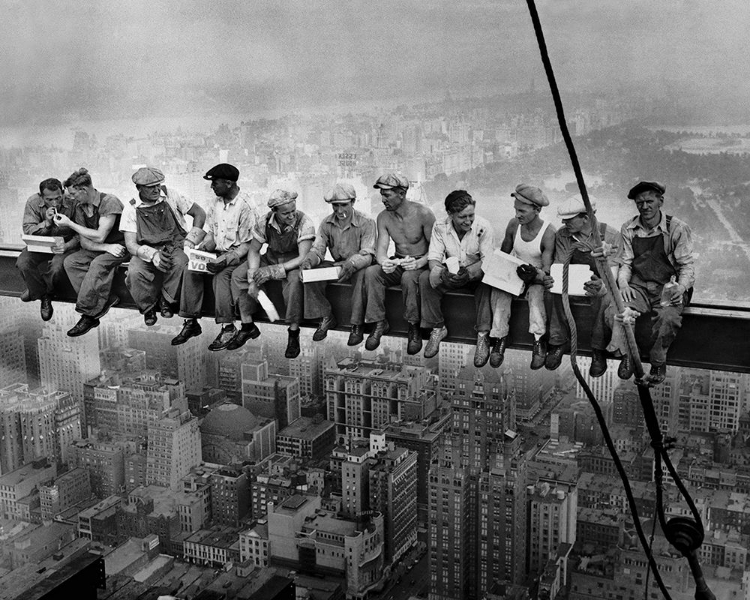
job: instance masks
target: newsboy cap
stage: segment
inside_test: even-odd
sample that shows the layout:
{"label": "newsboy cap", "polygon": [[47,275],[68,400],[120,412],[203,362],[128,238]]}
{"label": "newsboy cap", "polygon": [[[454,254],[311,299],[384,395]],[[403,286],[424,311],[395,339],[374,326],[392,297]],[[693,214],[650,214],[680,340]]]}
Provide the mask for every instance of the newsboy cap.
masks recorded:
{"label": "newsboy cap", "polygon": [[356,193],[355,189],[351,184],[345,183],[337,183],[324,195],[324,199],[327,203],[338,202],[345,202],[356,199]]}
{"label": "newsboy cap", "polygon": [[528,184],[522,183],[516,187],[515,192],[511,193],[511,196],[524,203],[541,207],[547,206],[549,205],[549,201],[546,196],[540,188]]}
{"label": "newsboy cap", "polygon": [[290,192],[285,190],[277,189],[271,195],[267,203],[267,206],[272,209],[282,205],[286,204],[295,200],[298,196],[297,192]]}
{"label": "newsboy cap", "polygon": [[141,167],[133,174],[131,178],[134,184],[145,186],[155,186],[164,182],[165,177],[161,170],[154,167]]}
{"label": "newsboy cap", "polygon": [[233,165],[226,163],[220,163],[207,171],[203,178],[207,180],[222,179],[235,182],[239,179],[239,170]]}
{"label": "newsboy cap", "polygon": [[391,189],[399,187],[405,189],[409,189],[409,180],[401,174],[393,172],[389,172],[380,176],[373,187],[376,189]]}
{"label": "newsboy cap", "polygon": [[[582,196],[577,194],[563,201],[557,208],[557,215],[562,219],[570,219],[579,214],[587,212]],[[593,211],[596,212],[596,200],[593,196],[589,196],[589,198]]]}
{"label": "newsboy cap", "polygon": [[630,189],[627,197],[630,199],[635,199],[637,195],[643,192],[651,190],[651,191],[655,191],[662,196],[666,190],[666,186],[658,182],[654,181],[641,181]]}

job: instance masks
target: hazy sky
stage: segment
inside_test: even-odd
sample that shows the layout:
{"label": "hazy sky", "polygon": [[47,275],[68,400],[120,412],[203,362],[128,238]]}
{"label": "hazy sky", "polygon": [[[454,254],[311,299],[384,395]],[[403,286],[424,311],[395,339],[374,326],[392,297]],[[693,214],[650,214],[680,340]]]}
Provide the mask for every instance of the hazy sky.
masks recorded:
{"label": "hazy sky", "polygon": [[[4,24],[1,45],[0,125],[36,124],[83,119],[255,111],[444,96],[446,89],[456,96],[526,89],[533,77],[537,87],[546,86],[525,0],[17,0],[3,0]],[[562,89],[615,90],[643,90],[647,96],[691,88],[708,100],[725,96],[746,97],[750,89],[749,1],[742,0],[538,0],[538,6],[555,69]]]}

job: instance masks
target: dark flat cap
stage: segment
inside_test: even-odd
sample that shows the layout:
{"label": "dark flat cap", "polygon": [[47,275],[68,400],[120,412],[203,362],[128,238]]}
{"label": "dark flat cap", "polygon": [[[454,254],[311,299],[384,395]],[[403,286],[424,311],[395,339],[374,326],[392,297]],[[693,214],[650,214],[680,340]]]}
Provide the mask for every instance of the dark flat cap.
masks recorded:
{"label": "dark flat cap", "polygon": [[658,182],[654,181],[641,181],[630,189],[627,197],[630,199],[634,199],[639,194],[646,191],[655,191],[662,196],[666,190],[666,186]]}
{"label": "dark flat cap", "polygon": [[399,187],[405,189],[409,189],[409,180],[400,173],[389,172],[391,173],[386,173],[380,176],[373,187],[376,189],[391,189]]}
{"label": "dark flat cap", "polygon": [[207,180],[221,179],[236,182],[239,177],[239,170],[233,165],[226,163],[220,163],[207,171],[203,178]]}
{"label": "dark flat cap", "polygon": [[541,207],[548,206],[549,204],[549,200],[540,188],[528,184],[522,183],[516,187],[515,192],[511,193],[511,196],[524,203]]}

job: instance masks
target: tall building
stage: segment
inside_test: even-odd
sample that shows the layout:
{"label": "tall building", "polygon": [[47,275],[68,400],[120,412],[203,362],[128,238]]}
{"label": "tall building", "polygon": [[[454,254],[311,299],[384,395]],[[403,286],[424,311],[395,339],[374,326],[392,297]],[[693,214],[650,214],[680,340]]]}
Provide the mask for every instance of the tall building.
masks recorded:
{"label": "tall building", "polygon": [[74,468],[78,467],[86,469],[90,475],[91,491],[99,500],[118,493],[124,490],[125,472],[124,468],[125,444],[114,442],[100,442],[96,440],[87,439],[74,441],[69,447],[68,460],[68,465]]}
{"label": "tall building", "polygon": [[303,397],[312,397],[321,394],[322,389],[321,366],[324,354],[320,344],[312,341],[312,339],[303,335],[300,343],[301,351],[298,357],[293,359],[289,360],[289,376],[297,378],[299,382],[300,395]]}
{"label": "tall building", "polygon": [[528,502],[527,573],[533,577],[542,573],[549,559],[554,558],[562,544],[574,544],[576,540],[577,492],[575,485],[567,485],[560,482],[548,482],[544,481],[528,488]]}
{"label": "tall building", "polygon": [[52,484],[39,486],[39,493],[42,519],[49,520],[60,513],[91,497],[90,475],[87,469],[81,468],[75,468],[58,477]]}
{"label": "tall building", "polygon": [[177,409],[172,409],[165,417],[148,425],[148,442],[146,472],[146,479],[147,485],[151,484],[176,489],[181,479],[189,474],[190,470],[201,463],[201,442],[197,419],[187,411],[181,412]]}
{"label": "tall building", "polygon": [[466,361],[472,351],[471,346],[466,344],[450,342],[441,343],[439,355],[439,369],[440,391],[445,394],[450,394],[454,391],[456,377],[461,369],[466,365]]}
{"label": "tall building", "polygon": [[459,372],[451,402],[452,420],[450,430],[445,432],[437,460],[433,462],[429,477],[430,509],[429,547],[431,568],[431,600],[452,600],[480,598],[496,584],[518,584],[524,580],[526,504],[524,481],[526,468],[525,456],[521,450],[521,438],[510,427],[513,422],[513,409],[506,383],[495,370],[464,368]]}
{"label": "tall building", "polygon": [[214,524],[219,525],[233,527],[239,526],[240,520],[244,518],[250,509],[250,489],[247,476],[241,469],[229,467],[222,467],[210,475],[211,495],[211,508]]}
{"label": "tall building", "polygon": [[240,350],[227,353],[219,353],[218,358],[217,380],[216,384],[218,388],[226,392],[228,398],[233,402],[237,404],[242,404],[242,373],[241,369],[243,361],[250,359],[260,361],[267,357],[267,342],[261,336],[260,340],[255,340],[248,343]]}
{"label": "tall building", "polygon": [[301,408],[299,382],[298,378],[281,375],[268,375],[268,362],[264,360],[246,359],[241,366],[242,380],[242,405],[256,415],[277,419],[279,429],[282,429],[297,420],[301,415]]}
{"label": "tall building", "polygon": [[[591,358],[583,356],[577,358],[579,368],[587,385],[600,404],[611,404],[613,400],[614,391],[619,384],[620,380],[617,375],[616,363],[613,361],[608,361],[609,367],[601,377],[593,378],[589,375],[589,370],[591,363]],[[576,396],[580,398],[586,398],[585,392],[579,382],[576,379]]]}
{"label": "tall building", "polygon": [[0,389],[15,383],[27,384],[26,365],[26,358],[24,338],[20,331],[19,320],[16,315],[16,311],[8,310],[0,310]]}
{"label": "tall building", "polygon": [[419,421],[433,414],[437,405],[437,397],[435,391],[436,381],[428,370],[422,367],[410,367],[397,363],[347,358],[335,363],[330,358],[325,371],[325,385],[328,419],[336,424],[337,444],[350,445],[353,440],[368,440],[371,431],[382,429],[392,422]]}
{"label": "tall building", "polygon": [[691,369],[681,369],[678,393],[678,420],[680,429],[696,432],[716,431],[734,433],[738,431],[745,400],[750,389],[750,379],[747,374]]}
{"label": "tall building", "polygon": [[508,383],[509,387],[515,391],[515,414],[519,421],[527,421],[532,419],[541,409],[555,385],[555,378],[556,374],[544,369],[534,370],[529,369],[530,354],[511,350],[506,352],[504,377]]}
{"label": "tall building", "polygon": [[128,331],[128,347],[145,351],[147,368],[160,371],[167,377],[183,381],[186,390],[201,390],[206,384],[206,370],[204,358],[204,350],[205,341],[198,337],[190,339],[184,344],[173,346],[170,341],[179,333],[179,328],[175,325],[165,325],[160,323],[152,327],[147,327],[142,324]]}

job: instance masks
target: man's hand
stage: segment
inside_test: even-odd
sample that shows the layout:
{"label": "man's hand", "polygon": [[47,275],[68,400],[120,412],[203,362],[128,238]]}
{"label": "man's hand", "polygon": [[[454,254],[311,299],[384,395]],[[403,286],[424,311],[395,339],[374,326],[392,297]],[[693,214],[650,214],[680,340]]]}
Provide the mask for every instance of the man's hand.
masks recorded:
{"label": "man's hand", "polygon": [[686,292],[685,288],[682,284],[678,284],[672,288],[670,296],[671,305],[678,305],[682,303],[684,293]]}
{"label": "man's hand", "polygon": [[257,300],[260,289],[258,285],[254,283],[254,281],[249,282],[249,283],[247,292],[249,296]]}
{"label": "man's hand", "polygon": [[183,248],[185,250],[191,249],[195,249],[196,245],[195,243],[185,238]]}
{"label": "man's hand", "polygon": [[53,254],[63,254],[65,251],[65,242],[61,240],[57,242],[53,245],[51,249]]}
{"label": "man's hand", "polygon": [[60,213],[55,212],[53,218],[55,224],[59,227],[67,226],[69,227],[72,223],[68,216]]}
{"label": "man's hand", "polygon": [[383,269],[384,273],[388,274],[393,273],[396,269],[399,263],[396,262],[390,259],[385,259],[381,265],[382,270]]}
{"label": "man's hand", "polygon": [[227,265],[227,254],[221,256],[214,260],[211,260],[206,263],[206,267],[207,271],[213,274],[217,273],[224,269]]}
{"label": "man's hand", "polygon": [[266,266],[258,268],[254,273],[252,277],[253,281],[256,285],[260,286],[267,282],[267,281],[271,279],[271,273],[270,268]]}
{"label": "man's hand", "polygon": [[635,291],[627,284],[620,284],[619,286],[622,297],[625,302],[633,302],[635,299]]}
{"label": "man's hand", "polygon": [[437,266],[430,269],[429,280],[430,284],[433,289],[437,288],[441,284],[443,280],[443,272],[447,272],[447,269],[441,266]]}
{"label": "man's hand", "polygon": [[120,244],[107,244],[104,250],[116,258],[120,258],[124,256],[126,252],[126,248]]}
{"label": "man's hand", "polygon": [[169,256],[165,256],[160,250],[153,257],[152,262],[157,269],[163,272],[168,272],[171,266],[172,262],[171,258]]}
{"label": "man's hand", "polygon": [[614,245],[604,242],[603,241],[601,247],[593,249],[591,253],[594,258],[607,258],[616,254],[618,249],[618,247]]}
{"label": "man's hand", "polygon": [[542,278],[542,283],[543,287],[547,290],[551,290],[554,285],[554,280],[550,275],[545,273]]}
{"label": "man's hand", "polygon": [[340,269],[339,276],[337,281],[340,283],[347,281],[354,274],[356,270],[350,262],[346,261],[340,265]]}
{"label": "man's hand", "polygon": [[465,267],[461,267],[457,274],[451,276],[451,281],[456,288],[464,287],[470,280],[470,273]]}
{"label": "man's hand", "polygon": [[606,295],[607,291],[606,287],[603,282],[597,275],[593,275],[589,281],[585,282],[583,286],[587,296],[593,296],[593,297]]}
{"label": "man's hand", "polygon": [[54,218],[57,213],[57,211],[55,207],[48,207],[45,213],[45,220],[48,226],[52,226]]}
{"label": "man's hand", "polygon": [[536,279],[538,274],[537,269],[532,265],[528,264],[524,264],[518,266],[516,270],[518,276],[524,283],[529,284],[533,283]]}
{"label": "man's hand", "polygon": [[403,269],[408,271],[417,269],[417,259],[411,256],[407,256],[400,261],[400,265]]}

